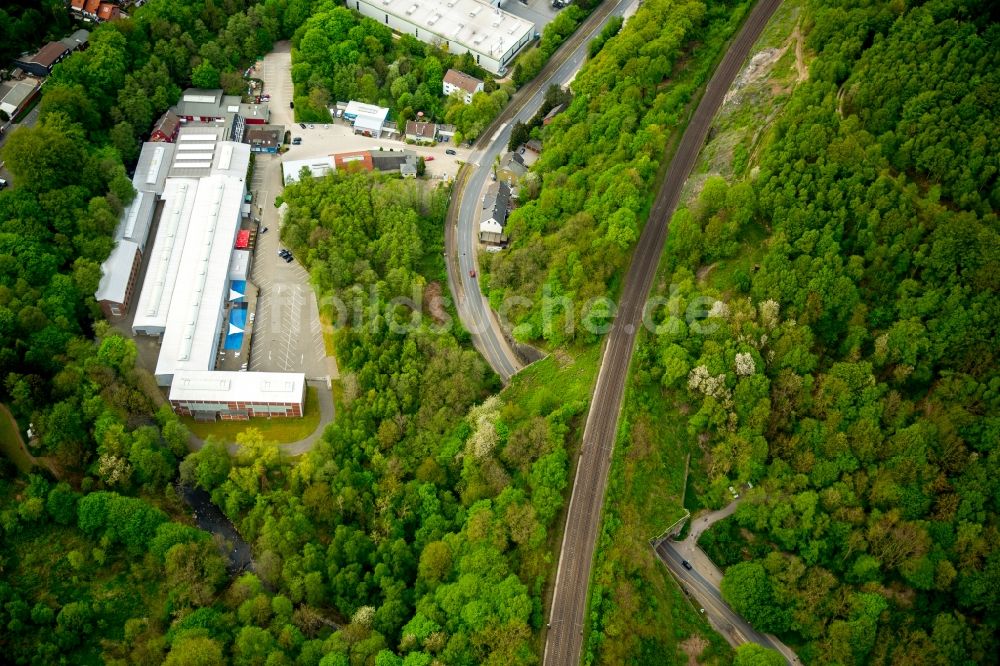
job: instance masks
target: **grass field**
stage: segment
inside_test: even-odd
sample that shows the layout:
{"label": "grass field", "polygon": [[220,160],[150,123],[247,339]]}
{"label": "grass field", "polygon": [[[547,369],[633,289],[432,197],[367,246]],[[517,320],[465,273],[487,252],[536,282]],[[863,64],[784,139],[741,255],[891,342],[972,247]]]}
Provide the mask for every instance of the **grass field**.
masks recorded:
{"label": "grass field", "polygon": [[226,443],[236,442],[237,435],[252,427],[260,431],[267,440],[279,443],[287,443],[300,440],[312,434],[319,424],[320,416],[318,390],[314,387],[307,387],[307,393],[304,416],[300,419],[288,419],[284,418],[268,419],[258,418],[251,421],[222,421],[210,423],[196,422],[192,417],[181,417],[182,422],[199,438],[204,439],[211,435]]}
{"label": "grass field", "polygon": [[24,447],[17,423],[5,406],[0,406],[0,452],[12,460],[21,473],[28,473],[34,465],[33,460]]}

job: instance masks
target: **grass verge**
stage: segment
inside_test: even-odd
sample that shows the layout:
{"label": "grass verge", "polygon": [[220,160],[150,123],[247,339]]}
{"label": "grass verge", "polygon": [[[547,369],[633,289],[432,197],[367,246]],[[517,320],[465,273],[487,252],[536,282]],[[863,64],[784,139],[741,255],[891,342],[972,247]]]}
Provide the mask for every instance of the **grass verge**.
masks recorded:
{"label": "grass verge", "polygon": [[20,433],[18,425],[6,406],[0,405],[0,451],[12,461],[21,473],[28,473],[34,466],[34,461],[25,448]]}
{"label": "grass verge", "polygon": [[280,418],[270,419],[257,418],[250,421],[222,421],[209,423],[197,422],[192,417],[181,417],[182,422],[199,438],[204,439],[209,436],[213,436],[225,443],[235,443],[237,435],[252,427],[260,431],[266,439],[280,444],[298,441],[312,434],[319,425],[320,415],[318,389],[310,386],[307,390],[304,416],[299,419]]}

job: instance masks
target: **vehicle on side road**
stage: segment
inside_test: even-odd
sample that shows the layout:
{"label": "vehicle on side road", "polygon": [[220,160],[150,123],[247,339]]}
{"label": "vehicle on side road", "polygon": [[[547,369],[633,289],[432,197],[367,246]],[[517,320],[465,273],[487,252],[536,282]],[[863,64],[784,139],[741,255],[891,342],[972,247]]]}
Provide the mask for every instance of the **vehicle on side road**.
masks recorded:
{"label": "vehicle on side road", "polygon": [[457,155],[457,152],[453,149],[446,149],[445,153],[448,155],[453,155],[451,156]]}
{"label": "vehicle on side road", "polygon": [[689,570],[693,569],[692,565],[686,560],[682,560],[682,565],[685,569]]}
{"label": "vehicle on side road", "polygon": [[475,278],[476,276],[476,271],[473,269],[469,271],[469,275],[471,278]]}

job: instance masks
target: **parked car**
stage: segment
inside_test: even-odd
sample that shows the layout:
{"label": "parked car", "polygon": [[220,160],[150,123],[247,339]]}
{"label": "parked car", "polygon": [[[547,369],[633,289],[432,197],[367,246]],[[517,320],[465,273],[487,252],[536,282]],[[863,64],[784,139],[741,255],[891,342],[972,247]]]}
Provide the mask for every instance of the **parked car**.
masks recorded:
{"label": "parked car", "polygon": [[282,248],[277,251],[278,255],[283,257],[284,256],[290,252],[286,248]]}
{"label": "parked car", "polygon": [[288,255],[285,255],[284,259],[286,263],[291,263],[293,260],[294,256],[290,254],[286,254]]}
{"label": "parked car", "polygon": [[266,233],[267,232],[269,228],[267,227],[263,227],[260,232],[262,234]]}
{"label": "parked car", "polygon": [[433,161],[435,157],[431,156],[427,156],[423,158],[425,162]]}
{"label": "parked car", "polygon": [[290,101],[289,104],[290,109],[294,109],[294,102],[292,101]]}
{"label": "parked car", "polygon": [[300,128],[302,129],[306,129],[307,127],[305,123],[299,123]]}
{"label": "parked car", "polygon": [[4,179],[0,179],[0,189],[3,189],[7,187],[8,183],[9,182]]}
{"label": "parked car", "polygon": [[343,110],[338,109],[336,112],[336,116],[338,119],[343,117]]}
{"label": "parked car", "polygon": [[301,145],[302,141],[300,137],[294,137],[292,141],[292,145]]}
{"label": "parked car", "polygon": [[688,561],[684,560],[682,561],[682,565],[685,569],[689,570],[692,570],[692,566]]}
{"label": "parked car", "polygon": [[309,124],[309,129],[315,129],[315,125],[313,124]]}
{"label": "parked car", "polygon": [[729,486],[728,489],[729,491],[732,495],[734,499],[738,499],[739,498],[739,494],[738,493],[733,486]]}
{"label": "parked car", "polygon": [[446,149],[446,151],[445,151],[447,155],[453,155],[451,156],[457,155],[457,152],[453,149]]}

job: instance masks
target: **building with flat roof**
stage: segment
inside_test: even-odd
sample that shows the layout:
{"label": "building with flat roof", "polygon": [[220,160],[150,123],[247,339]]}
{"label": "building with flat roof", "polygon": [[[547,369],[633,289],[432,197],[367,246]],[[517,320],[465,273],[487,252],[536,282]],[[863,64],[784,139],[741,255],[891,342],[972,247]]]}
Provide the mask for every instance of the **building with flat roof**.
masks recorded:
{"label": "building with flat roof", "polygon": [[102,265],[102,275],[95,296],[105,317],[112,321],[122,318],[127,314],[133,293],[137,276],[141,265],[141,253],[137,244],[127,240],[119,240],[106,261]]}
{"label": "building with flat roof", "polygon": [[333,156],[327,155],[295,160],[287,160],[282,163],[282,168],[284,184],[287,185],[297,182],[303,168],[308,169],[313,177],[321,177],[336,170],[336,166]]}
{"label": "building with flat roof", "polygon": [[459,55],[469,52],[474,56],[477,64],[494,74],[503,74],[511,61],[523,47],[533,40],[535,31],[534,24],[480,0],[347,0],[347,6],[370,18],[386,25],[400,33],[412,35],[419,40],[444,47],[451,53]]}
{"label": "building with flat roof", "polygon": [[170,385],[176,372],[182,370],[213,370],[225,316],[224,306],[227,301],[229,283],[227,279],[234,242],[240,226],[242,205],[245,189],[244,182],[222,175],[211,175],[199,180],[193,197],[194,202],[178,264],[181,269],[176,273],[167,311],[166,324],[161,340],[155,375],[160,386]]}
{"label": "building with flat roof", "polygon": [[142,258],[145,254],[149,233],[158,203],[157,195],[162,191],[169,161],[173,149],[172,145],[146,142],[143,146],[132,182],[136,192],[135,198],[124,209],[114,234],[116,246],[102,266],[102,276],[95,297],[107,318],[113,320],[126,316],[131,303]]}
{"label": "building with flat roof", "polygon": [[[163,206],[144,281],[137,303],[132,327],[134,333],[163,337],[157,371],[157,379],[169,385],[170,369],[180,363],[180,346],[174,336],[168,348],[167,341],[171,329],[181,329],[177,322],[190,322],[191,318],[185,299],[201,288],[201,307],[208,312],[221,313],[231,252],[241,218],[250,147],[246,144],[218,140],[225,130],[209,127],[190,127],[181,130],[172,154],[159,168],[168,170],[162,193]],[[212,349],[217,338],[220,323],[211,334],[205,332],[212,314],[196,318],[199,336],[213,338]],[[202,353],[196,357],[199,364],[207,361]],[[149,144],[168,150],[168,144]],[[193,369],[212,369],[210,364]],[[211,239],[205,235],[209,227],[212,231]],[[207,343],[200,339],[198,351]]]}
{"label": "building with flat roof", "polygon": [[380,139],[389,111],[387,108],[355,101],[349,101],[344,112],[344,117],[351,121],[355,133]]}
{"label": "building with flat roof", "polygon": [[306,391],[305,377],[303,373],[236,372],[216,371],[212,372],[180,370],[176,374],[169,393],[170,404],[178,414],[191,416],[198,420],[246,420],[254,417],[279,418],[303,416]]}
{"label": "building with flat roof", "polygon": [[13,81],[0,83],[0,108],[8,114],[9,118],[13,119],[28,106],[38,93],[40,87],[38,81],[34,79],[27,79],[19,81]]}
{"label": "building with flat roof", "polygon": [[159,196],[163,191],[169,167],[172,162],[175,148],[173,144],[158,142],[145,142],[142,147],[132,180],[133,185],[138,192],[149,192]]}

